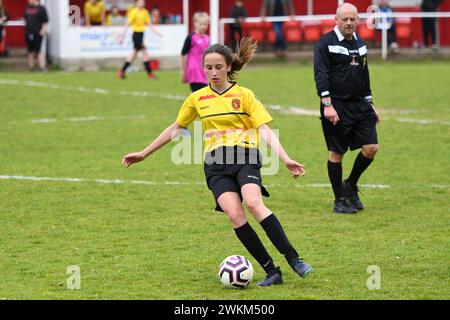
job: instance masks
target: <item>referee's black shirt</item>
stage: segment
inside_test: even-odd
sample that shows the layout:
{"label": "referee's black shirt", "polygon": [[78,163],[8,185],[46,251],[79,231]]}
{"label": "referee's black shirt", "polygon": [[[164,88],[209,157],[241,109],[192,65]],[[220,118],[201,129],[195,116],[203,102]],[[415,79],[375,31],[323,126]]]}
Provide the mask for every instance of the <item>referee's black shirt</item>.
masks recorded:
{"label": "referee's black shirt", "polygon": [[314,69],[316,86],[318,94],[321,98],[330,96],[330,98],[353,101],[359,101],[365,99],[371,101],[372,99],[367,61],[367,48],[364,41],[354,34],[351,41],[346,40],[342,34],[336,26],[333,30],[321,37],[314,50]]}

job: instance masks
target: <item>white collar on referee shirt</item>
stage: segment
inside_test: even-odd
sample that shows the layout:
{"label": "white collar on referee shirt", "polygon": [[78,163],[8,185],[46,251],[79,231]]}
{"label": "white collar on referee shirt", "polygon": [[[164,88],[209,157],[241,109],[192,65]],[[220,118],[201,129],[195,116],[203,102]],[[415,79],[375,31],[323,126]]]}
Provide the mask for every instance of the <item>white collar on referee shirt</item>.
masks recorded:
{"label": "white collar on referee shirt", "polygon": [[[336,25],[333,29],[337,36],[339,41],[340,41],[340,42],[344,40],[345,38],[340,31]],[[356,40],[358,39],[355,32],[354,31],[353,36],[355,39]]]}

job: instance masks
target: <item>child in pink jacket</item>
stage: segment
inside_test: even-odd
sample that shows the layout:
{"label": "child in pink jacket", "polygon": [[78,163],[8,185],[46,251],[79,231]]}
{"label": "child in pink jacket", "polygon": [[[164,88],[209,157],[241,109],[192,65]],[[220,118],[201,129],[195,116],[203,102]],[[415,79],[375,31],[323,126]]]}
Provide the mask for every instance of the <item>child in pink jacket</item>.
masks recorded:
{"label": "child in pink jacket", "polygon": [[202,88],[208,85],[207,79],[203,69],[202,61],[204,52],[210,46],[210,37],[206,34],[209,24],[209,17],[207,13],[203,12],[198,12],[193,15],[194,31],[187,36],[181,54],[181,78],[183,83],[189,83],[192,92]]}

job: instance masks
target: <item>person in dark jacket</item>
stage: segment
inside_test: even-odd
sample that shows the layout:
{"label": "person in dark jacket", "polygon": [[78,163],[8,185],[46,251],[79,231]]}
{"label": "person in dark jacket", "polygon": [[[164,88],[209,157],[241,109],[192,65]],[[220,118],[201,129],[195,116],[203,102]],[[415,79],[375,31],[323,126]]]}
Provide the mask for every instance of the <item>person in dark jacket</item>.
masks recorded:
{"label": "person in dark jacket", "polygon": [[245,21],[243,20],[247,17],[247,13],[246,10],[243,5],[243,1],[241,0],[235,0],[235,2],[231,10],[230,15],[231,18],[235,19],[235,22],[230,24],[230,31],[231,47],[235,52],[236,50],[236,44],[239,42],[242,37],[242,29],[241,24]]}
{"label": "person in dark jacket", "polygon": [[[263,0],[260,14],[264,21],[266,14],[268,10],[268,16],[277,17],[285,16],[290,15],[292,18],[295,14],[294,6],[291,0]],[[286,57],[286,53],[287,45],[283,33],[283,22],[272,22],[273,29],[276,35],[275,48],[275,52],[277,56],[282,57]]]}
{"label": "person in dark jacket", "polygon": [[[436,38],[436,18],[422,17],[422,22],[424,46],[427,47],[429,44],[429,40],[431,37],[431,46],[434,51],[438,49]],[[442,0],[423,0],[421,6],[421,10],[424,12],[436,12],[439,5],[441,4]]]}
{"label": "person in dark jacket", "polygon": [[25,33],[28,51],[28,65],[31,72],[34,68],[35,60],[37,58],[40,70],[45,73],[46,69],[46,58],[41,49],[43,41],[47,33],[49,19],[45,7],[39,4],[39,0],[28,0],[28,5],[26,6],[24,15],[25,21]]}
{"label": "person in dark jacket", "polygon": [[3,2],[4,1],[0,0],[0,45],[1,45],[3,38],[3,28],[7,21],[9,17],[9,16],[3,4]]}

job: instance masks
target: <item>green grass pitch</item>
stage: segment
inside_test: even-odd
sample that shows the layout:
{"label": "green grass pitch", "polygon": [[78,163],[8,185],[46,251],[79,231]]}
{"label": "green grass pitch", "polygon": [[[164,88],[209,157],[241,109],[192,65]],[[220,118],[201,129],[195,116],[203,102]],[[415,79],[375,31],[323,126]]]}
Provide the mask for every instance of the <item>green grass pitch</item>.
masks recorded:
{"label": "green grass pitch", "polygon": [[[270,110],[274,120],[272,127],[280,130],[280,139],[290,156],[306,166],[307,175],[295,181],[284,167],[276,175],[263,177],[271,195],[265,203],[276,213],[292,243],[298,248],[302,257],[314,266],[315,270],[305,281],[295,275],[250,215],[249,220],[283,272],[285,285],[259,289],[254,283],[264,276],[263,271],[240,244],[225,216],[214,212],[214,199],[205,185],[202,165],[173,165],[170,160],[173,143],[144,162],[126,169],[121,166],[121,157],[128,152],[141,150],[163,129],[175,120],[183,97],[189,93],[188,86],[180,83],[178,71],[159,72],[159,81],[148,81],[143,73],[130,73],[126,81],[117,80],[113,72],[79,73],[52,72],[47,74],[0,73],[0,299],[340,299],[449,299],[450,223],[450,125],[450,62],[393,63],[371,64],[371,75],[374,100],[384,119],[378,128],[381,149],[375,161],[359,182],[364,185],[361,197],[367,209],[352,217],[332,214],[332,191],[328,184],[326,168],[327,154],[318,117],[294,114],[292,106],[314,111],[318,106],[311,65],[265,66],[250,66],[239,76],[239,83],[252,89],[265,105],[281,105],[279,110]],[[239,254],[249,257],[255,268],[254,282],[244,291],[222,288],[217,276],[218,266],[225,256]],[[66,269],[72,265],[80,266],[81,290],[68,290]],[[377,265],[381,272],[381,288],[372,290],[367,288],[367,267]],[[349,152],[344,161],[344,176],[348,175],[357,152]],[[54,178],[54,180],[37,180],[32,178]]]}

